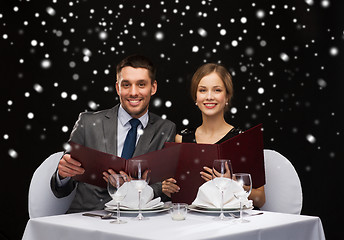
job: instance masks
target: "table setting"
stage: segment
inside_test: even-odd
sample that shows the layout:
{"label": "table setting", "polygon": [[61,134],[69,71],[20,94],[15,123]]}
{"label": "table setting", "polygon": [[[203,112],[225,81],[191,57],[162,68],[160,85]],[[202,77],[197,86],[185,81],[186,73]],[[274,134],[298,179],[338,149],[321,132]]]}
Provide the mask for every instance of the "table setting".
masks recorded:
{"label": "table setting", "polygon": [[[240,224],[232,224],[231,221],[214,221],[214,214],[201,213],[192,211],[188,211],[187,215],[184,220],[173,220],[171,214],[167,211],[156,213],[144,213],[145,217],[149,217],[149,221],[137,221],[133,220],[137,214],[122,213],[120,218],[128,222],[125,224],[111,224],[116,219],[103,219],[99,216],[89,217],[81,213],[67,214],[29,219],[22,240],[58,240],[58,239],[71,240],[76,238],[86,240],[100,239],[98,240],[119,239],[137,240],[142,239],[176,239],[216,239],[220,240],[224,239],[257,240],[261,239],[270,240],[298,239],[309,240],[324,240],[325,238],[321,221],[318,217],[279,213],[249,210],[245,218],[250,220],[250,223]],[[86,213],[101,215],[106,215],[110,212],[103,210],[98,210]],[[238,218],[238,213],[234,213],[236,217],[231,218],[234,220]]]}
{"label": "table setting", "polygon": [[104,210],[90,211],[86,212],[45,217],[35,218],[29,220],[23,236],[23,240],[61,239],[62,234],[65,240],[78,238],[86,240],[97,239],[162,239],[221,239],[313,239],[325,240],[320,218],[313,217],[253,210],[253,202],[248,197],[252,189],[252,181],[249,173],[233,173],[230,161],[225,159],[214,160],[213,169],[213,178],[199,187],[197,195],[191,205],[183,203],[162,202],[160,197],[154,198],[153,190],[149,185],[149,167],[144,160],[134,160],[129,164],[128,177],[120,174],[113,174],[107,178],[107,189],[112,199],[105,204]]}
{"label": "table setting", "polygon": [[[196,198],[191,205],[183,203],[166,203],[162,202],[160,197],[154,198],[153,189],[148,185],[149,181],[149,167],[147,161],[143,160],[130,160],[128,167],[128,178],[131,181],[126,181],[126,176],[119,174],[113,174],[109,176],[107,183],[107,188],[112,200],[105,204],[104,210],[110,212],[112,217],[116,212],[116,221],[112,221],[111,223],[123,224],[128,222],[120,219],[120,213],[133,214],[138,214],[134,220],[149,220],[142,214],[153,213],[158,213],[168,211],[170,212],[173,220],[185,220],[188,211],[193,211],[208,214],[220,213],[220,215],[213,220],[225,221],[235,217],[234,213],[238,211],[242,223],[244,221],[242,212],[253,209],[253,201],[247,199],[252,188],[252,183],[250,174],[232,174],[232,168],[230,160],[222,159],[215,159],[213,165],[213,179],[204,183],[199,189]],[[232,213],[225,217],[224,213]]]}
{"label": "table setting", "polygon": [[[105,211],[117,212],[117,203],[120,203],[119,210],[123,212],[132,213],[139,213],[139,208],[138,192],[136,188],[135,183],[131,182],[125,182],[114,195],[113,200],[112,200],[105,204]],[[159,212],[156,210],[160,210],[166,208],[166,206],[164,206],[164,202],[162,202],[160,197],[152,199],[154,195],[153,190],[148,184],[142,191],[141,196],[141,212]],[[121,194],[125,194],[122,192],[126,192],[123,200],[117,201],[116,197]]]}

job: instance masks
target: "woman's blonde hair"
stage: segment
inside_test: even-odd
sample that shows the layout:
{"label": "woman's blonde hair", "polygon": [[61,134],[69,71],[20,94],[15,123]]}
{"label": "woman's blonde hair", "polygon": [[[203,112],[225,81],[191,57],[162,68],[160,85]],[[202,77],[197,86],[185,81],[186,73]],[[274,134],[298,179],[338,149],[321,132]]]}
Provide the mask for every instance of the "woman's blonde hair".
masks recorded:
{"label": "woman's blonde hair", "polygon": [[233,94],[233,87],[232,78],[230,74],[225,67],[219,64],[213,63],[207,63],[198,68],[196,72],[194,74],[191,81],[191,95],[194,101],[196,102],[198,85],[202,78],[214,72],[218,75],[223,82],[225,87],[228,98],[228,105],[227,105],[225,110],[229,110],[228,109],[231,103],[231,101]]}

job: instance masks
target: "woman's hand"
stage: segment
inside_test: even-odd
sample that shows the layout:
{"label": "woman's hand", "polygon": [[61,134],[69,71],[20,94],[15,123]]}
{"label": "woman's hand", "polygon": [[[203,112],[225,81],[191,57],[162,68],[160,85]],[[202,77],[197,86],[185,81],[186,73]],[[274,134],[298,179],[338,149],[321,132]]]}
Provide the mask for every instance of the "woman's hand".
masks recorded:
{"label": "woman's hand", "polygon": [[[217,171],[215,170],[205,166],[204,168],[203,166],[204,171],[201,171],[200,174],[202,178],[206,181],[212,180],[212,179],[216,177],[220,177],[222,175]],[[224,173],[223,177],[230,178],[231,178],[231,172],[229,168],[228,164],[225,165],[226,170],[225,175]]]}
{"label": "woman's hand", "polygon": [[203,178],[205,181],[209,181],[213,179],[213,175],[212,170],[211,168],[205,166],[205,167],[202,168],[205,170],[200,172],[201,178]]}
{"label": "woman's hand", "polygon": [[176,193],[174,192],[179,192],[180,188],[177,184],[176,186],[176,180],[172,178],[171,178],[164,180],[162,183],[162,192],[169,197],[171,197],[171,194]]}

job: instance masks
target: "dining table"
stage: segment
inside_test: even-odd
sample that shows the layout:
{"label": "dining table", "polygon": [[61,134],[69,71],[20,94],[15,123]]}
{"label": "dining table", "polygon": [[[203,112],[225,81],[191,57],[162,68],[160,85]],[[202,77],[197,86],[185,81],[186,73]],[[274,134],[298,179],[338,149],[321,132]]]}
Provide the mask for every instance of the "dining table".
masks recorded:
{"label": "dining table", "polygon": [[[102,219],[99,217],[85,216],[85,212],[51,216],[32,218],[28,220],[22,239],[25,240],[73,240],[77,239],[88,240],[93,240],[124,239],[128,240],[151,239],[176,239],[180,240],[185,239],[208,239],[255,240],[297,239],[308,240],[324,240],[325,237],[320,217],[253,210],[246,211],[244,218],[250,221],[247,223],[241,223],[237,221],[237,212],[230,215],[226,212],[227,221],[215,221],[217,214],[199,211],[189,210],[185,220],[179,221],[172,220],[168,209],[165,211],[143,213],[147,220],[135,220],[136,213],[122,213],[120,218],[128,222],[124,224],[117,224],[111,223],[114,219]],[[103,210],[86,212],[87,213],[104,215],[109,212]]]}

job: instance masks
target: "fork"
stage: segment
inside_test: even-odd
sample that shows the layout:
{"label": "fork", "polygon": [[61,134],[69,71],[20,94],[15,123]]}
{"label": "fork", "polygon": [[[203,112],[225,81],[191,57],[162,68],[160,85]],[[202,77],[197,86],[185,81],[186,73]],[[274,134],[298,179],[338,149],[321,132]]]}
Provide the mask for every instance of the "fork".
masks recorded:
{"label": "fork", "polygon": [[[247,213],[248,216],[252,216],[261,215],[264,213],[262,212],[257,212],[259,213],[255,213],[251,214]],[[241,217],[233,213],[229,212],[229,215],[234,218],[239,218]]]}
{"label": "fork", "polygon": [[84,215],[82,216],[96,217],[100,217],[102,219],[115,219],[117,218],[113,216],[113,213],[109,213],[104,215],[91,213],[85,213],[81,215]]}

